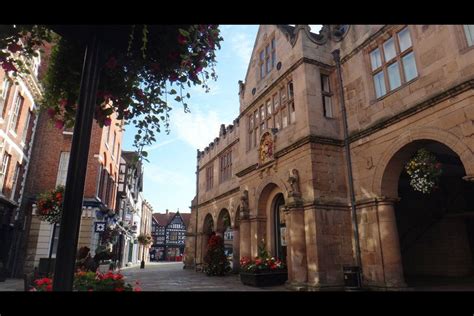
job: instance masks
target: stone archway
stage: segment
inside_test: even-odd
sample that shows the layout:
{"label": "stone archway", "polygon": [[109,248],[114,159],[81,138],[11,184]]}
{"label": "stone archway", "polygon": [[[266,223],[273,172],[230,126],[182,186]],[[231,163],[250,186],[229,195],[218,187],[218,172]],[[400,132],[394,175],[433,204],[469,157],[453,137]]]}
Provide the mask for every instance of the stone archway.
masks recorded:
{"label": "stone archway", "polygon": [[234,244],[233,240],[234,236],[233,237],[234,230],[231,224],[231,216],[229,211],[224,207],[219,213],[217,221],[216,233],[223,238],[224,242],[224,247],[227,257],[231,263],[233,268],[235,263],[234,258]]}
{"label": "stone archway", "polygon": [[208,241],[212,233],[214,232],[215,228],[214,221],[212,215],[209,213],[207,213],[204,219],[202,228],[201,243],[201,262],[204,262],[204,258],[207,252],[208,246]]}
{"label": "stone archway", "polygon": [[[462,180],[472,171],[474,163],[468,159],[472,154],[463,143],[455,141],[451,134],[435,135],[438,139],[443,138],[444,142],[433,140],[433,135],[426,131],[417,134],[420,138],[413,140],[415,135],[411,134],[408,142],[406,137],[398,141],[389,158],[385,154],[381,161],[384,166],[383,172],[378,171],[379,178],[374,179],[374,185],[378,183],[379,187],[374,191],[390,199],[382,199],[377,206],[382,259],[385,283],[397,283],[397,278],[406,282],[410,286],[423,286],[427,280],[434,282],[441,280],[445,282],[457,282],[450,277],[473,277],[474,239],[474,206],[474,184]],[[436,156],[444,171],[439,182],[439,189],[430,194],[425,194],[416,191],[411,187],[409,177],[404,168],[409,159],[421,148],[425,148]],[[424,140],[423,135],[432,137]],[[399,143],[405,139],[405,144]]]}

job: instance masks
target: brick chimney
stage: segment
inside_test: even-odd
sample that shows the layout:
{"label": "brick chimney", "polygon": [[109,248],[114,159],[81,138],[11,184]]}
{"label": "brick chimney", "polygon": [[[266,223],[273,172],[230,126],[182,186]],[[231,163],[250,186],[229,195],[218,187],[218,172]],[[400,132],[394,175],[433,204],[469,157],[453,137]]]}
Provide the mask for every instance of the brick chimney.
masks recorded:
{"label": "brick chimney", "polygon": [[169,209],[166,209],[166,213],[167,215],[169,211],[167,210]]}

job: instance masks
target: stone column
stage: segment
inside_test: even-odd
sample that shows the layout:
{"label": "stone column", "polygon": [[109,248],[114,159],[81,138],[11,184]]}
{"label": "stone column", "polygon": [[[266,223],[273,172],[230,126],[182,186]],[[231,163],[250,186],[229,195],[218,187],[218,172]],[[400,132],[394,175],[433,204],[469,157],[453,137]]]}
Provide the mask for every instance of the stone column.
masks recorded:
{"label": "stone column", "polygon": [[302,200],[300,198],[290,197],[287,205],[289,218],[289,226],[287,230],[289,234],[289,239],[287,259],[289,262],[289,268],[291,269],[291,273],[289,273],[289,282],[295,286],[304,285],[307,281],[307,263],[306,252],[305,229],[304,212]]}
{"label": "stone column", "polygon": [[390,287],[406,287],[403,274],[403,268],[400,248],[398,230],[396,221],[394,204],[395,200],[393,199],[385,199],[377,202],[377,210],[378,216],[381,247],[385,286]]}
{"label": "stone column", "polygon": [[246,218],[244,216],[240,219],[239,238],[240,236],[238,243],[239,241],[240,256],[243,257],[251,257],[250,242],[250,222],[247,214]]}
{"label": "stone column", "polygon": [[258,249],[264,239],[266,248],[268,248],[268,242],[266,239],[266,217],[255,216],[250,219],[250,254],[252,258],[258,255]]}
{"label": "stone column", "polygon": [[240,268],[240,234],[239,227],[234,227],[233,230],[233,272],[237,274]]}

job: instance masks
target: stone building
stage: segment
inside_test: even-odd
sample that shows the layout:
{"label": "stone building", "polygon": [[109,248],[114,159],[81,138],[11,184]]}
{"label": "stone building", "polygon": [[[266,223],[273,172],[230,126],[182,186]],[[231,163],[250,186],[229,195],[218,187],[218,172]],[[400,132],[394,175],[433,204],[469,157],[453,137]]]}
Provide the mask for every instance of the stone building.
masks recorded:
{"label": "stone building", "polygon": [[120,219],[118,223],[123,229],[119,239],[120,241],[116,246],[116,250],[118,254],[119,266],[122,267],[126,265],[135,264],[140,260],[138,252],[139,246],[136,239],[139,233],[142,220],[142,204],[143,200],[141,196],[143,189],[143,167],[141,162],[139,161],[137,153],[132,151],[122,151],[119,176],[117,200],[116,207],[118,215]]}
{"label": "stone building", "polygon": [[[142,204],[142,210],[140,228],[140,234],[151,235],[152,229],[152,217],[153,209],[151,205],[148,201],[144,200]],[[148,262],[150,258],[149,257],[150,249],[152,245],[150,244],[146,246],[139,245],[139,249],[138,256],[139,260],[143,260],[146,262]]]}
{"label": "stone building", "polygon": [[[451,277],[473,275],[474,229],[473,222],[474,198],[474,29],[474,25],[324,25],[318,34],[311,32],[309,26],[263,25],[259,28],[244,83],[239,81],[240,114],[229,127],[222,125],[219,135],[204,150],[197,153],[197,196],[192,203],[192,213],[186,241],[187,267],[201,264],[210,231],[222,234],[230,227],[233,231],[233,263],[235,268],[242,256],[256,256],[259,243],[263,240],[271,254],[282,258],[288,266],[288,286],[297,289],[341,289],[344,285],[343,267],[360,264],[363,287],[375,289],[403,289],[424,277]],[[408,160],[422,147],[436,156],[443,170],[437,190],[430,195],[413,191],[404,168]]]}
{"label": "stone building", "polygon": [[[44,192],[66,184],[68,165],[73,133],[72,129],[59,130],[53,126],[46,112],[40,112],[31,157],[31,166],[28,173],[20,210],[25,218],[25,227],[20,247],[20,255],[16,264],[18,276],[30,272],[39,264],[40,258],[48,258],[50,253],[55,258],[60,228],[58,223],[55,227],[45,221],[41,221],[37,215],[35,206],[36,196]],[[94,122],[92,130],[85,183],[82,216],[78,244],[78,248],[85,246],[89,247],[93,256],[100,240],[100,232],[95,230],[95,222],[105,222],[114,217],[116,198],[122,135],[121,122],[113,116],[111,125],[102,128]]]}
{"label": "stone building", "polygon": [[19,209],[20,204],[23,197],[27,174],[31,159],[31,153],[37,122],[38,101],[42,98],[43,94],[39,79],[45,68],[44,60],[50,50],[46,47],[44,55],[38,52],[38,56],[28,61],[27,66],[31,73],[23,77],[14,77],[0,68],[0,275],[3,271],[8,275],[13,274],[15,258],[18,254],[16,250],[19,242],[23,224]]}

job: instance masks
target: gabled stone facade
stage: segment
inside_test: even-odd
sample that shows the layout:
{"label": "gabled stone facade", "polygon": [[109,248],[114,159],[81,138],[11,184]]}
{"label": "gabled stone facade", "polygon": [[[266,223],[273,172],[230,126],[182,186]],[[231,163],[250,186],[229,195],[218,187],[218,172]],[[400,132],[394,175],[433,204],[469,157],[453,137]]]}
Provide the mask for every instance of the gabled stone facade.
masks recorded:
{"label": "gabled stone facade", "polygon": [[[343,266],[352,266],[361,261],[363,287],[378,289],[406,288],[404,270],[411,271],[409,260],[420,261],[411,255],[403,255],[402,228],[409,221],[401,217],[400,195],[412,198],[405,189],[397,186],[404,183],[403,166],[418,148],[427,147],[447,161],[445,175],[459,180],[471,190],[470,183],[461,181],[473,179],[474,121],[474,49],[466,38],[469,29],[460,25],[325,25],[318,34],[312,33],[308,26],[261,25],[259,29],[244,83],[239,81],[240,113],[232,126],[222,128],[219,137],[197,155],[198,175],[197,197],[193,200],[191,221],[186,242],[187,266],[199,266],[205,254],[208,236],[212,230],[222,235],[229,224],[234,232],[234,269],[242,256],[255,257],[261,240],[273,255],[285,258],[288,268],[289,286],[296,289],[342,289],[344,285]],[[224,157],[230,150],[232,177],[222,182],[220,173],[228,166]],[[352,174],[357,225],[352,220],[349,174]],[[420,234],[409,243],[416,244],[431,234],[434,226],[425,229],[414,227]],[[343,101],[347,112],[348,138],[344,139]],[[352,173],[348,168],[345,141],[349,144]],[[336,49],[340,56],[341,81],[337,76]],[[442,252],[437,250],[432,256],[434,262],[441,262]],[[460,271],[469,264],[466,260],[452,269]],[[224,225],[222,214],[228,214],[230,222]],[[381,53],[380,64],[370,58]],[[382,72],[384,81],[376,81]],[[358,240],[353,237],[357,226]]]}

